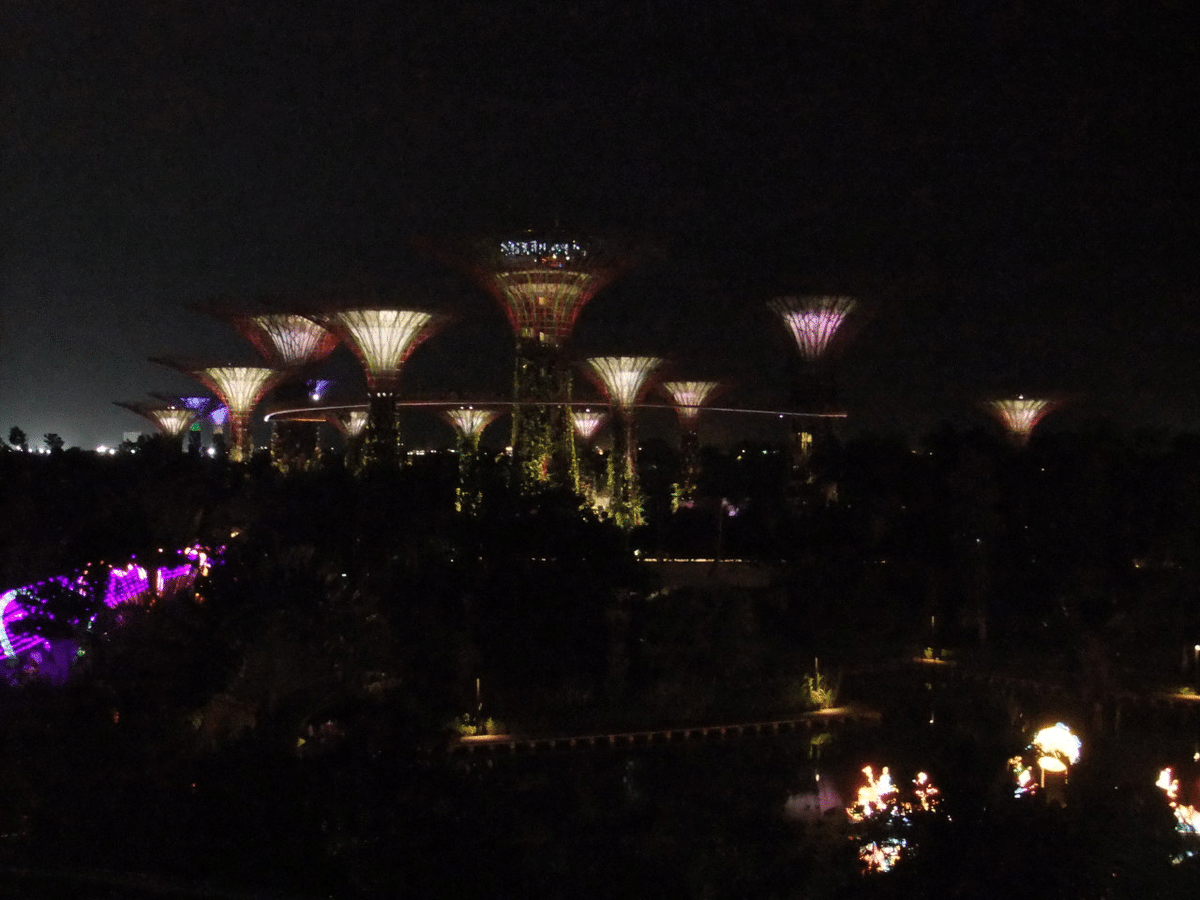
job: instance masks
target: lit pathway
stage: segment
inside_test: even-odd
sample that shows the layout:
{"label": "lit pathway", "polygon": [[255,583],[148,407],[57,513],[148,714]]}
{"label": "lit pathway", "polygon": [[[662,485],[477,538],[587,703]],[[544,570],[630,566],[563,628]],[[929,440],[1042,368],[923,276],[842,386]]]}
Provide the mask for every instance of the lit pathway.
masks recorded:
{"label": "lit pathway", "polygon": [[881,717],[879,713],[865,707],[853,705],[803,714],[790,718],[751,722],[682,727],[656,730],[559,736],[528,737],[511,735],[466,736],[453,741],[447,749],[451,754],[476,753],[536,753],[607,748],[657,746],[701,740],[717,740],[734,737],[775,735],[801,731],[821,733],[835,727],[878,724]]}

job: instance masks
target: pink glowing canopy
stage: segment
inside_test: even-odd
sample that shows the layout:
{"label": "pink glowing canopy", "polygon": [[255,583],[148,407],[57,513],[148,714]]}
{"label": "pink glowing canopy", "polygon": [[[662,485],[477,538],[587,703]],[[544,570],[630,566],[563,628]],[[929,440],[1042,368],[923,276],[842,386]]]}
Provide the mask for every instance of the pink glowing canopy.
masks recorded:
{"label": "pink glowing canopy", "polygon": [[575,410],[571,413],[573,425],[577,434],[586,442],[591,442],[606,418],[606,413],[588,410]]}
{"label": "pink glowing canopy", "polygon": [[680,420],[685,423],[692,423],[698,418],[700,409],[719,386],[719,382],[711,381],[674,381],[662,383],[662,387],[671,397]]}
{"label": "pink glowing canopy", "polygon": [[339,342],[338,337],[317,322],[298,314],[290,313],[270,313],[258,315],[240,315],[232,318],[233,323],[274,368],[293,368],[320,361],[329,355]]}
{"label": "pink glowing canopy", "polygon": [[855,308],[857,302],[849,296],[789,296],[776,298],[769,305],[782,319],[791,332],[801,355],[807,362],[815,362],[824,355],[845,320]]}
{"label": "pink glowing canopy", "polygon": [[1054,408],[1054,401],[1047,399],[1036,399],[1019,396],[1014,399],[991,400],[987,406],[1009,432],[1017,438],[1027,439],[1041,420]]}

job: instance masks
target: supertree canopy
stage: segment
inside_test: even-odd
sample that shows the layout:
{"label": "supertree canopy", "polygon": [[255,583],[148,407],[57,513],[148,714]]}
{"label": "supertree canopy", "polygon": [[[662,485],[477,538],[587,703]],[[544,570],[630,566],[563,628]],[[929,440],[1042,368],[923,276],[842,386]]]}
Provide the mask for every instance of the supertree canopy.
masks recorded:
{"label": "supertree canopy", "polygon": [[651,373],[662,364],[663,359],[655,357],[596,357],[586,360],[595,376],[595,381],[604,392],[612,404],[619,409],[629,409],[640,400],[648,384],[648,379]]}
{"label": "supertree canopy", "polygon": [[513,457],[521,487],[527,490],[550,484],[578,489],[578,467],[569,412],[574,377],[564,350],[578,316],[587,303],[627,265],[630,257],[628,244],[617,239],[546,233],[527,232],[502,238],[492,238],[472,243],[466,254],[470,274],[503,306],[515,334],[515,355],[512,425]]}
{"label": "supertree canopy", "polygon": [[318,362],[328,356],[338,344],[339,338],[322,325],[303,315],[279,312],[261,314],[227,313],[223,316],[253,344],[273,368],[293,369]]}
{"label": "supertree canopy", "polygon": [[674,381],[662,383],[662,388],[670,395],[681,423],[686,427],[692,427],[698,418],[701,408],[720,385],[716,381]]}
{"label": "supertree canopy", "polygon": [[1016,398],[994,400],[987,403],[987,407],[1006,429],[1013,440],[1020,444],[1026,443],[1041,420],[1053,410],[1056,405],[1054,400],[1029,398],[1020,395]]}
{"label": "supertree canopy", "polygon": [[445,411],[445,417],[455,429],[459,435],[473,441],[477,442],[484,429],[499,416],[499,412],[495,410],[471,408],[449,410]]}
{"label": "supertree canopy", "polygon": [[363,463],[368,464],[395,465],[399,458],[399,438],[396,403],[401,369],[414,350],[437,330],[444,320],[426,311],[385,307],[365,307],[320,314],[314,318],[344,339],[360,361],[366,375],[370,405],[366,434],[363,449]]}
{"label": "supertree canopy", "polygon": [[459,478],[456,494],[456,510],[471,516],[478,511],[482,501],[481,480],[479,466],[479,447],[481,435],[487,426],[499,416],[498,410],[467,408],[444,411],[444,416],[456,430],[458,446]]}
{"label": "supertree canopy", "polygon": [[202,433],[201,422],[210,416],[216,408],[224,409],[216,398],[205,396],[181,396],[159,393],[151,394],[171,407],[183,406],[194,412],[194,417],[189,426],[189,432],[187,444],[189,452],[199,454],[202,442]]}
{"label": "supertree canopy", "polygon": [[590,444],[603,424],[606,418],[606,414],[602,412],[589,410],[573,410],[571,414],[574,427],[577,435],[586,443]]}
{"label": "supertree canopy", "polygon": [[699,445],[698,424],[700,409],[719,387],[719,383],[714,381],[677,381],[664,383],[662,387],[671,397],[681,425],[681,455],[680,480],[674,487],[672,503],[673,509],[694,507],[699,473]]}
{"label": "supertree canopy", "polygon": [[354,409],[344,413],[329,416],[328,421],[332,424],[344,435],[349,438],[357,438],[363,434],[367,425],[368,415],[367,410]]}
{"label": "supertree canopy", "polygon": [[636,443],[634,437],[633,407],[646,391],[650,374],[662,364],[663,360],[655,357],[595,357],[586,361],[598,385],[609,398],[613,409],[613,448],[609,460],[609,511],[620,528],[629,529],[642,524],[642,501],[636,471]]}
{"label": "supertree canopy", "polygon": [[236,462],[248,460],[252,452],[252,436],[249,426],[249,419],[254,408],[265,394],[280,380],[284,373],[273,368],[250,366],[211,366],[207,367],[160,359],[154,361],[171,366],[190,375],[198,380],[217,396],[228,410],[228,421],[232,439],[229,449],[230,459]]}
{"label": "supertree canopy", "polygon": [[143,416],[155,423],[160,432],[169,437],[177,438],[185,432],[196,418],[195,411],[182,406],[151,404],[139,401],[115,401],[115,404]]}
{"label": "supertree canopy", "polygon": [[770,308],[781,317],[793,336],[801,356],[810,363],[816,362],[825,354],[845,320],[855,310],[856,302],[853,297],[825,295],[821,296],[788,296],[776,298],[769,303]]}

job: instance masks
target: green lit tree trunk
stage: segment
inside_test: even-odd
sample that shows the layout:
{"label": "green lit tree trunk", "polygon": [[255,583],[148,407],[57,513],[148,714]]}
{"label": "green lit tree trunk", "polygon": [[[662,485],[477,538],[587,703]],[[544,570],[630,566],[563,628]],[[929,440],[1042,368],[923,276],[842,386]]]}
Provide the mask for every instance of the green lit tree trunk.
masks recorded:
{"label": "green lit tree trunk", "polygon": [[468,435],[460,433],[457,440],[458,453],[459,479],[456,494],[456,511],[472,517],[478,513],[482,502],[482,494],[480,481],[479,454],[480,434]]}
{"label": "green lit tree trunk", "polygon": [[548,487],[562,487],[578,491],[578,467],[569,412],[572,384],[570,373],[557,350],[536,345],[518,345],[514,382],[514,406],[512,414],[512,437],[513,459],[520,488],[526,492]]}
{"label": "green lit tree trunk", "polygon": [[609,461],[610,513],[617,525],[625,531],[643,524],[643,504],[636,469],[636,445],[634,436],[632,411],[614,407],[613,418],[613,446]]}

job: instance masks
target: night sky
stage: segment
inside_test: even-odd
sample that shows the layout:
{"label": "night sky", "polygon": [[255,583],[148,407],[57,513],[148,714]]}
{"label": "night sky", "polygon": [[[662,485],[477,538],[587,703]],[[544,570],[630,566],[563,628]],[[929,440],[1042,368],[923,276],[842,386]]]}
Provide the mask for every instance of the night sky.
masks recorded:
{"label": "night sky", "polygon": [[[465,278],[415,251],[412,238],[550,225],[642,235],[653,252],[583,311],[576,330],[575,355],[650,353],[669,357],[679,378],[733,378],[730,405],[779,403],[795,351],[764,301],[779,293],[855,293],[868,308],[838,362],[852,429],[918,434],[943,420],[980,421],[975,402],[992,394],[1056,392],[1072,400],[1047,426],[1070,427],[1096,417],[1200,431],[1200,315],[1197,311],[1197,57],[1185,3],[1009,3],[919,2],[695,4],[687,15],[649,2],[461,3],[95,3],[2,0],[0,25],[0,437],[17,424],[38,444],[46,431],[88,448],[150,425],[112,403],[159,391],[195,392],[194,383],[146,358],[174,354],[220,361],[253,360],[251,348],[227,326],[185,308],[190,302],[271,294],[300,297],[371,292],[456,313],[457,322],[416,351],[404,374],[413,395],[503,396],[511,380],[511,334],[499,307]],[[339,350],[331,369],[358,378],[357,367]]]}

